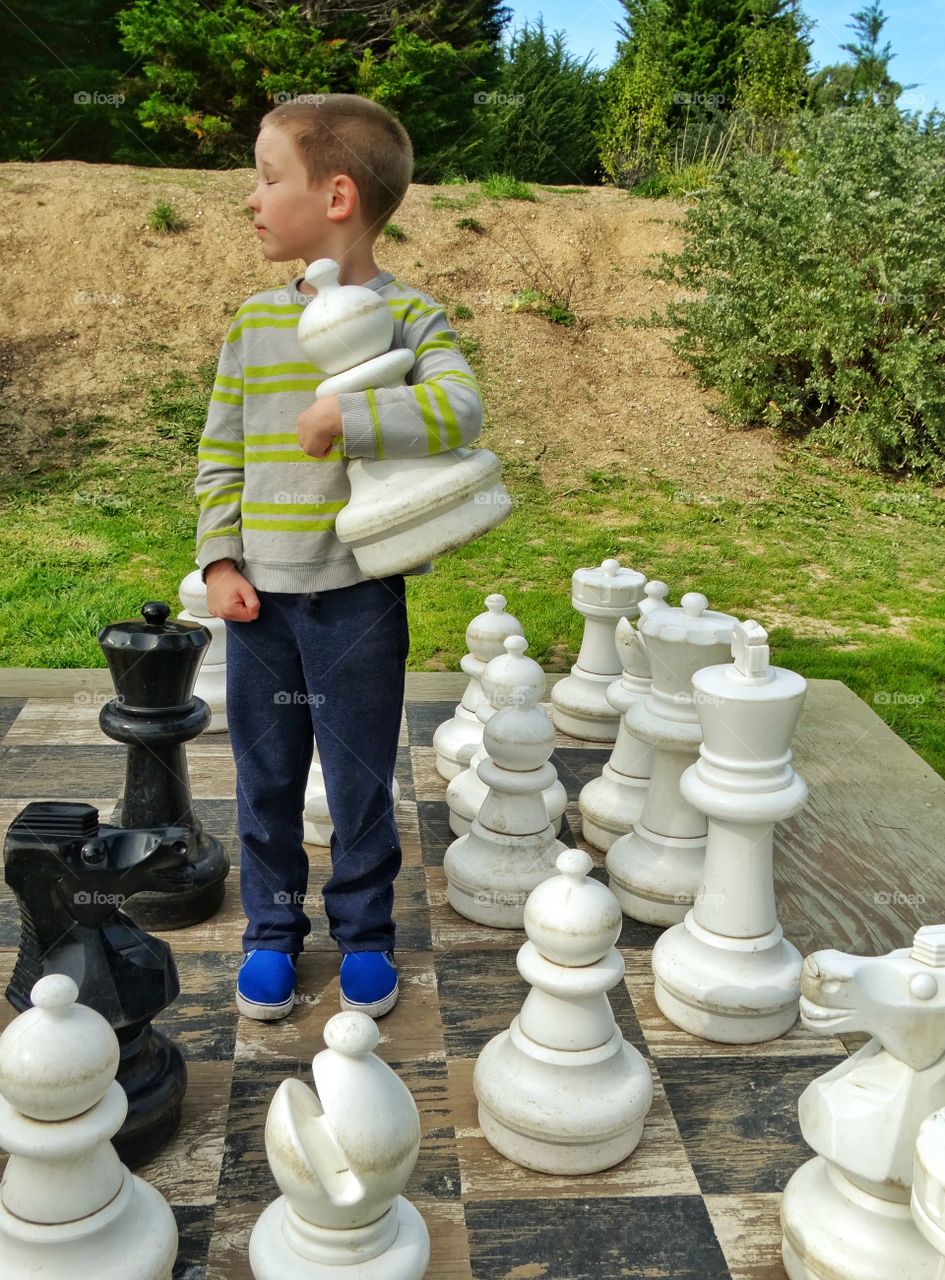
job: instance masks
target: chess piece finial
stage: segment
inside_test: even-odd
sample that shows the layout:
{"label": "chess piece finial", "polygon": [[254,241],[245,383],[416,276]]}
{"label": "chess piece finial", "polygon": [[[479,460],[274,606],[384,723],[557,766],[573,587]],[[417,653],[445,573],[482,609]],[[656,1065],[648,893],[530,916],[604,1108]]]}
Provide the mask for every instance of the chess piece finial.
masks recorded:
{"label": "chess piece finial", "polygon": [[364,1014],[350,1011],[335,1015],[324,1027],[325,1049],[312,1060],[315,1092],[298,1079],[283,1080],[272,1100],[266,1126],[266,1147],[270,1165],[282,1194],[259,1218],[250,1240],[249,1261],[256,1280],[286,1280],[291,1277],[333,1277],[344,1280],[420,1280],[429,1260],[429,1236],[419,1212],[401,1195],[416,1162],[420,1140],[419,1116],[411,1094],[391,1069],[373,1053],[380,1040],[376,1024]]}

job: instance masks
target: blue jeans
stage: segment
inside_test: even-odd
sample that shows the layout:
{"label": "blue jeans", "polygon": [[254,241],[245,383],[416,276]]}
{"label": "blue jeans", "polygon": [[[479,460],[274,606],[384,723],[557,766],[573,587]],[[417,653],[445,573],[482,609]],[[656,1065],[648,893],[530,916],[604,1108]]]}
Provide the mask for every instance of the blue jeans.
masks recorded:
{"label": "blue jeans", "polygon": [[304,798],[314,739],[317,744],[334,832],[331,839],[332,876],[322,890],[329,930],[342,952],[392,949],[394,943],[393,884],[403,858],[390,795],[401,723],[409,636],[403,574],[312,594],[257,592],[261,608],[256,621],[227,623],[227,717],[236,767],[241,897],[248,924],[243,936],[243,951],[259,948],[298,953],[312,925],[304,909],[310,864],[302,843]]}

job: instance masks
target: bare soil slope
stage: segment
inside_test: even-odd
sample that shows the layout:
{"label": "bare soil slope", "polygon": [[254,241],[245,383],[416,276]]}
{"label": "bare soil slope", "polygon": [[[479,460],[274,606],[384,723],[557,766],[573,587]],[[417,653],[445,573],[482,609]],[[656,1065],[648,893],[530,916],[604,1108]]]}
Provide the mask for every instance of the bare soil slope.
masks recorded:
{"label": "bare soil slope", "polygon": [[[503,457],[537,460],[547,484],[560,491],[581,480],[584,468],[653,469],[696,495],[743,498],[765,495],[777,448],[768,430],[735,433],[725,428],[689,370],[667,350],[664,331],[634,329],[626,323],[666,301],[667,288],[642,274],[660,251],[678,248],[682,208],[669,201],[633,201],[615,189],[591,188],[577,196],[538,191],[538,203],[484,200],[464,212],[431,205],[435,192],[456,199],[474,188],[413,186],[394,218],[407,234],[401,243],[381,238],[375,254],[379,264],[451,307],[465,302],[474,314],[454,327],[479,341],[479,368],[487,403],[486,443]],[[73,418],[104,414],[131,427],[140,390],[151,379],[216,358],[229,318],[249,293],[291,280],[295,266],[264,261],[244,208],[252,184],[250,171],[192,171],[56,162],[0,165],[7,212],[0,234],[0,260],[5,294],[0,322],[0,445],[3,471],[43,462],[57,446],[51,430]],[[548,279],[563,284],[573,279],[571,306],[587,326],[571,329],[506,306],[515,292]],[[168,200],[189,224],[179,235],[161,235],[147,229],[148,214],[158,200]],[[480,220],[488,235],[458,228],[463,212]]]}

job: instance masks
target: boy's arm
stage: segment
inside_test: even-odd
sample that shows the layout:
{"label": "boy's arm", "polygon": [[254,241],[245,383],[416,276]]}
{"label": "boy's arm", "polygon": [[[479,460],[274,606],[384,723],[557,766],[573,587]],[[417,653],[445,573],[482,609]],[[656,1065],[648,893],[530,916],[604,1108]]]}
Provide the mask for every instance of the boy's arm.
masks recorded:
{"label": "boy's arm", "polygon": [[233,343],[224,341],[220,355],[205,426],[198,448],[198,465],[194,488],[200,507],[197,525],[197,563],[203,575],[210,564],[221,559],[232,560],[238,567],[242,565],[241,502],[244,476],[243,459],[243,384],[242,369]]}
{"label": "boy's arm", "polygon": [[481,432],[483,421],[483,403],[475,376],[460,349],[443,307],[416,299],[408,304],[404,320],[404,344],[416,353],[416,361],[408,376],[408,386],[338,394],[345,456],[377,459],[428,456],[470,444]]}

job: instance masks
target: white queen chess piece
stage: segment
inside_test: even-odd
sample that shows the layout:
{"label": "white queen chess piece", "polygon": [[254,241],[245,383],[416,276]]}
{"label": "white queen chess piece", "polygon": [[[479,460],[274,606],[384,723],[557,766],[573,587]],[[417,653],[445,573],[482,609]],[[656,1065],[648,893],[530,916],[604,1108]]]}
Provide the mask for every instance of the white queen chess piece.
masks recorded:
{"label": "white queen chess piece", "polygon": [[608,687],[621,677],[622,668],[615,641],[615,627],[621,617],[637,617],[646,579],[643,574],[621,566],[616,559],[608,558],[597,568],[579,568],[572,575],[572,606],[586,618],[581,647],[570,675],[554,685],[551,691],[552,719],[561,732],[584,740],[616,742],[620,713],[607,698]]}
{"label": "white queen chess piece", "polygon": [[[540,665],[524,655],[528,642],[520,634],[511,634],[504,642],[504,652],[487,664],[481,678],[483,697],[475,713],[483,726],[502,708],[521,705],[523,698],[530,699],[534,690],[536,704],[544,694],[546,678]],[[484,739],[471,758],[469,766],[450,781],[446,791],[450,829],[458,836],[468,833],[489,790],[478,773],[479,765],[488,757]],[[560,831],[567,802],[567,791],[555,773],[554,778],[543,793],[550,823],[555,834]]]}
{"label": "white queen chess piece", "polygon": [[178,615],[178,620],[198,623],[210,632],[211,641],[204,653],[195,683],[193,693],[207,703],[211,711],[211,721],[204,733],[227,733],[226,692],[226,628],[224,620],[211,615],[207,602],[207,588],[199,570],[194,570],[182,580],[179,590],[179,597],[184,610]]}
{"label": "white queen chess piece", "polygon": [[937,1280],[939,1256],[916,1227],[909,1207],[917,1137],[923,1120],[945,1104],[945,924],[919,928],[912,946],[877,957],[858,957],[827,949],[806,957],[802,973],[800,1011],[805,1026],[820,1033],[865,1032],[875,1037],[806,1088],[798,1107],[802,1135],[818,1155],[795,1172],[785,1188],[781,1202],[782,1253],[789,1280]]}
{"label": "white queen chess piece", "polygon": [[115,1078],[120,1058],[117,1036],[104,1017],[77,1002],[78,987],[70,976],[51,973],[35,984],[31,992],[33,1007],[20,1014],[0,1036],[0,1145],[10,1153],[0,1190],[0,1274],[4,1280],[74,1280],[93,1276],[100,1280],[170,1280],[179,1240],[173,1212],[159,1192],[123,1166],[110,1140],[124,1122],[129,1102]]}
{"label": "white queen chess piece", "polygon": [[642,614],[638,626],[650,658],[652,681],[649,695],[629,708],[626,719],[632,732],[655,747],[650,780],[641,816],[631,833],[614,841],[605,857],[611,887],[626,915],[654,925],[671,925],[681,921],[692,904],[702,879],[707,820],[680,792],[680,776],[697,759],[702,733],[692,693],[692,676],[699,668],[728,660],[735,617],[708,609],[706,596],[691,591],[683,596],[679,607],[658,608]]}
{"label": "white queen chess piece", "polygon": [[[544,797],[558,775],[549,759],[554,748],[555,729],[540,704],[541,682],[528,680],[527,662],[518,668],[525,671],[526,682],[517,687],[518,698],[489,717],[483,728],[484,759],[477,765],[477,774],[487,792],[468,832],[455,840],[446,850],[443,865],[448,884],[448,900],[453,909],[468,919],[498,928],[521,928],[527,896],[541,881],[554,874],[557,855],[565,846],[555,838]],[[525,644],[523,637],[513,636],[505,641],[510,651]]]}
{"label": "white queen chess piece", "polygon": [[389,1066],[373,1053],[379,1042],[377,1023],[362,1013],[347,1011],[330,1018],[323,1033],[327,1047],[311,1061],[315,1089],[292,1077],[279,1085],[270,1106],[265,1130],[266,1154],[282,1194],[259,1217],[250,1238],[249,1262],[255,1280],[421,1280],[429,1262],[429,1236],[421,1215],[401,1194],[417,1161],[420,1139],[419,1115],[411,1094]]}
{"label": "white queen chess piece", "polygon": [[656,941],[652,957],[657,1005],[670,1022],[695,1035],[724,1043],[747,1044],[773,1039],[787,1031],[797,1019],[802,955],[784,936],[776,913],[773,866],[774,825],[798,812],[807,799],[807,785],[792,769],[790,744],[806,694],[806,681],[796,673],[770,665],[766,631],[751,619],[734,627],[732,645],[733,663],[702,668],[692,676],[693,694],[703,732],[699,760],[681,776],[681,794],[709,818],[703,881],[683,923],[673,926]]}
{"label": "white queen chess piece", "polygon": [[625,965],[615,946],[623,922],[619,905],[606,887],[587,876],[593,864],[584,850],[566,849],[557,859],[558,874],[539,885],[528,898],[524,922],[528,940],[517,953],[518,970],[532,988],[510,1029],[493,1038],[478,1056],[473,1081],[484,1136],[503,1156],[528,1168],[559,1174],[591,1173],[608,1168],[628,1157],[639,1142],[652,1099],[652,1075],[642,1055],[624,1040],[605,993],[624,979]]}
{"label": "white queen chess piece", "polygon": [[487,700],[481,686],[481,677],[488,662],[504,653],[504,641],[510,635],[523,633],[520,622],[506,611],[506,597],[494,592],[485,599],[486,611],[473,618],[466,628],[465,637],[468,651],[461,660],[461,666],[469,680],[460,702],[455,708],[453,716],[438,726],[433,737],[437,773],[449,782],[468,766],[473,754],[482,744],[483,725],[476,713],[480,705]]}
{"label": "white queen chess piece", "polygon": [[[337,517],[334,529],[339,540],[349,546],[363,574],[379,578],[402,572],[467,542],[501,523],[511,513],[511,500],[501,481],[502,466],[497,456],[488,450],[458,447],[429,456],[382,459],[348,459],[349,500]],[[298,342],[307,359],[321,372],[331,375],[318,386],[315,399],[332,394],[403,385],[416,357],[407,347],[390,350],[394,335],[394,319],[384,299],[373,289],[338,283],[339,263],[328,258],[316,260],[306,268],[305,281],[317,289],[317,296],[305,307],[298,325]]]}
{"label": "white queen chess piece", "polygon": [[[616,626],[615,641],[623,666],[623,676],[608,687],[607,698],[620,717],[617,739],[610,757],[599,776],[589,781],[582,789],[578,798],[584,840],[605,853],[617,838],[630,832],[641,816],[652,765],[653,746],[633,733],[628,724],[627,711],[636,703],[645,699],[652,687],[649,659],[644,642],[629,617],[621,617]],[[639,606],[641,615],[665,605],[668,587],[664,582],[652,581],[645,586],[645,597]]]}

